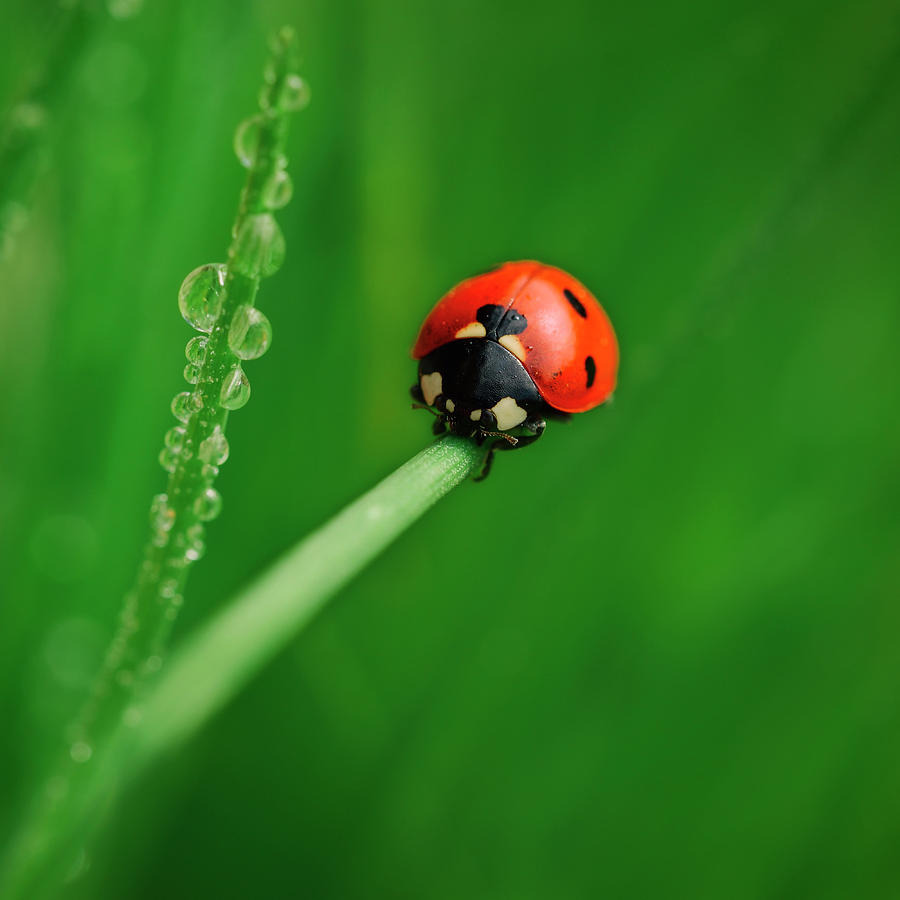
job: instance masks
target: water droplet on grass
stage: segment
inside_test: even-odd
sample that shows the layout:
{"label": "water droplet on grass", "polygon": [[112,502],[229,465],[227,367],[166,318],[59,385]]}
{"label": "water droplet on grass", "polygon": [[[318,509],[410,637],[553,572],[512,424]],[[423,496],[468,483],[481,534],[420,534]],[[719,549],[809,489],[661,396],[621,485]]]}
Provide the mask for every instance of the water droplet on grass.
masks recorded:
{"label": "water droplet on grass", "polygon": [[163,448],[158,457],[161,467],[170,474],[174,472],[177,464],[178,454],[167,448]]}
{"label": "water droplet on grass", "polygon": [[70,747],[70,756],[74,762],[79,763],[87,762],[91,757],[93,752],[90,745],[83,741],[75,741]]}
{"label": "water droplet on grass", "polygon": [[283,263],[285,255],[285,244],[283,234],[274,217],[269,213],[261,213],[247,216],[240,226],[235,241],[231,263],[236,272],[251,278],[267,277],[275,273]]}
{"label": "water droplet on grass", "polygon": [[287,171],[282,168],[277,168],[262,188],[262,202],[269,209],[274,210],[282,208],[290,201],[293,191],[292,179]]}
{"label": "water droplet on grass", "polygon": [[280,98],[280,107],[287,111],[298,111],[302,109],[310,102],[310,91],[307,82],[297,74],[291,73],[286,76]]}
{"label": "water droplet on grass", "polygon": [[107,8],[111,16],[115,19],[122,20],[134,17],[140,12],[143,6],[143,0],[107,0]]}
{"label": "water droplet on grass", "polygon": [[272,333],[271,324],[265,315],[254,307],[245,305],[240,307],[235,311],[229,331],[228,338],[229,347],[237,357],[244,360],[257,358],[263,355],[270,345]]}
{"label": "water droplet on grass", "polygon": [[184,445],[186,433],[186,429],[182,426],[174,426],[167,431],[164,437],[165,446],[176,453],[180,452]]}
{"label": "water droplet on grass", "polygon": [[220,402],[223,407],[229,410],[236,410],[242,408],[249,399],[251,390],[249,381],[240,366],[235,366],[224,379],[220,394]]}
{"label": "water droplet on grass", "polygon": [[255,163],[258,155],[263,120],[263,116],[253,116],[242,121],[237,127],[234,138],[234,150],[237,157],[242,166],[249,168]]}
{"label": "water droplet on grass", "polygon": [[209,333],[215,325],[224,297],[224,288],[227,272],[226,266],[222,264],[208,264],[199,267],[191,272],[184,280],[179,291],[179,308],[185,321],[200,332]]}
{"label": "water droplet on grass", "polygon": [[186,382],[193,385],[199,382],[201,370],[200,366],[194,365],[188,362],[183,371],[183,375]]}
{"label": "water droplet on grass", "polygon": [[217,517],[221,511],[222,505],[222,498],[218,491],[211,487],[205,489],[201,495],[195,500],[194,507],[194,514],[202,521],[209,521]]}
{"label": "water droplet on grass", "polygon": [[195,561],[203,556],[206,550],[205,539],[205,529],[203,525],[198,523],[192,526],[187,530],[188,546],[186,552],[186,558],[190,561]]}
{"label": "water droplet on grass", "polygon": [[160,493],[154,497],[151,505],[150,514],[151,526],[156,530],[165,532],[171,530],[174,524],[176,512],[169,506],[167,493]]}
{"label": "water droplet on grass", "polygon": [[277,77],[274,68],[268,68],[264,73],[265,82],[259,94],[259,105],[263,111],[273,113],[278,110],[292,112],[301,110],[310,102],[310,92],[308,84],[302,77],[294,73],[287,74],[280,86],[276,83]]}
{"label": "water droplet on grass", "polygon": [[227,439],[221,427],[217,424],[210,435],[205,439],[201,443],[198,450],[198,456],[203,462],[218,466],[222,464],[227,460],[229,453],[229,447]]}
{"label": "water droplet on grass", "polygon": [[162,658],[157,655],[151,655],[144,663],[144,669],[145,673],[150,674],[157,672],[162,668]]}
{"label": "water droplet on grass", "polygon": [[186,391],[178,394],[174,397],[171,406],[173,414],[180,422],[188,422],[192,415],[202,409],[203,403],[202,399],[199,394]]}
{"label": "water droplet on grass", "polygon": [[203,336],[198,335],[188,341],[185,348],[185,355],[189,363],[200,366],[205,361],[208,342],[208,338]]}

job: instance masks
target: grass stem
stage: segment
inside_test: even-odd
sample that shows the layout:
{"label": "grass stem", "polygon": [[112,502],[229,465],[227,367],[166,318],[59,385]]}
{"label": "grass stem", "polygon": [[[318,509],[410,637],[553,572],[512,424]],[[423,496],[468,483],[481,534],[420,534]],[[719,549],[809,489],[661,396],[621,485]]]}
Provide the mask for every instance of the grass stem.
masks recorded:
{"label": "grass stem", "polygon": [[8,851],[0,875],[0,895],[6,900],[34,899],[51,894],[91,836],[123,785],[154,759],[178,746],[238,693],[248,680],[307,624],[317,611],[388,545],[453,488],[478,470],[485,452],[469,440],[448,436],[431,444],[283,556],[184,643],[141,699],[79,768],[80,778],[52,781],[42,809],[25,824]]}

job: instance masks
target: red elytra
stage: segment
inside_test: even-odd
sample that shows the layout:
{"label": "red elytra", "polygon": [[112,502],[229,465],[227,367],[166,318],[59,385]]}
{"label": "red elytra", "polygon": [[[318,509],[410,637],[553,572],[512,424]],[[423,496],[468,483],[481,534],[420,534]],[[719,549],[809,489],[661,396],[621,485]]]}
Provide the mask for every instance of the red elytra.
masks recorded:
{"label": "red elytra", "polygon": [[527,327],[517,335],[524,351],[523,365],[546,403],[561,412],[572,413],[584,412],[603,403],[615,388],[618,360],[618,346],[612,326],[603,308],[582,283],[561,269],[534,261],[519,261],[504,264],[490,272],[465,280],[452,289],[436,304],[423,323],[412,352],[413,359],[421,359],[437,348],[456,339],[459,332],[475,322],[478,309],[486,304],[501,305],[526,317]]}

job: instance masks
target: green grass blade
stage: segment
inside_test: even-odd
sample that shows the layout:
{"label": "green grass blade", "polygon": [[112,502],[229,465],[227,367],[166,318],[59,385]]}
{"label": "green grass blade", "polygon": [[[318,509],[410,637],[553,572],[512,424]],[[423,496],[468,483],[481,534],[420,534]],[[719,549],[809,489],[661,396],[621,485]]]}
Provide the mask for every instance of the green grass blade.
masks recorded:
{"label": "green grass blade", "polygon": [[474,472],[484,453],[469,440],[448,437],[429,446],[286,554],[195,634],[172,659],[144,704],[140,743],[142,754],[149,757],[169,748],[194,731],[241,689],[251,676],[295,636],[323,604],[444,495]]}
{"label": "green grass blade", "polygon": [[219,709],[237,694],[252,676],[306,625],[318,609],[399,535],[447,493],[477,470],[485,452],[467,439],[448,437],[433,443],[296,546],[225,607],[182,646],[139,705],[135,703],[108,738],[97,742],[95,752],[70,777],[54,779],[9,849],[0,872],[0,895],[6,900],[51,895],[119,789],[145,765],[199,729]]}

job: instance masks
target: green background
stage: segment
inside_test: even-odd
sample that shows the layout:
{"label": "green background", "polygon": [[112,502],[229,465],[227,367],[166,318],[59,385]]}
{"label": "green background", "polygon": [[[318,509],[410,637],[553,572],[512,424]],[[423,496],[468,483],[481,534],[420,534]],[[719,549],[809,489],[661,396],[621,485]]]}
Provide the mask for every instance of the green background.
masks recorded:
{"label": "green background", "polygon": [[36,148],[3,169],[0,214],[0,839],[10,833],[95,670],[145,541],[148,501],[165,483],[156,460],[191,333],[175,306],[180,279],[198,264],[223,259],[243,174],[230,149],[234,125],[253,110],[268,34],[284,21],[296,25],[314,101],[295,121],[290,146],[295,199],[280,215],[289,255],[258,300],[276,329],[271,352],[247,367],[254,397],[229,423],[232,456],[219,479],[226,511],[210,528],[208,554],[193,574],[175,639],[191,631],[283,550],[424,445],[431,419],[409,409],[410,346],[424,313],[455,282],[504,259],[537,258],[568,268],[602,299],[618,331],[623,360],[614,405],[551,428],[537,447],[501,458],[487,483],[460,487],[357,580],[197,738],[141,778],[66,893],[70,898],[321,897],[359,898],[900,897],[900,516],[900,4],[883,0],[596,4],[590,0],[421,2],[147,0],[139,15],[119,21],[98,10],[55,51],[46,37],[53,4],[8,0],[0,8],[0,100],[14,104],[33,66],[49,72]]}

